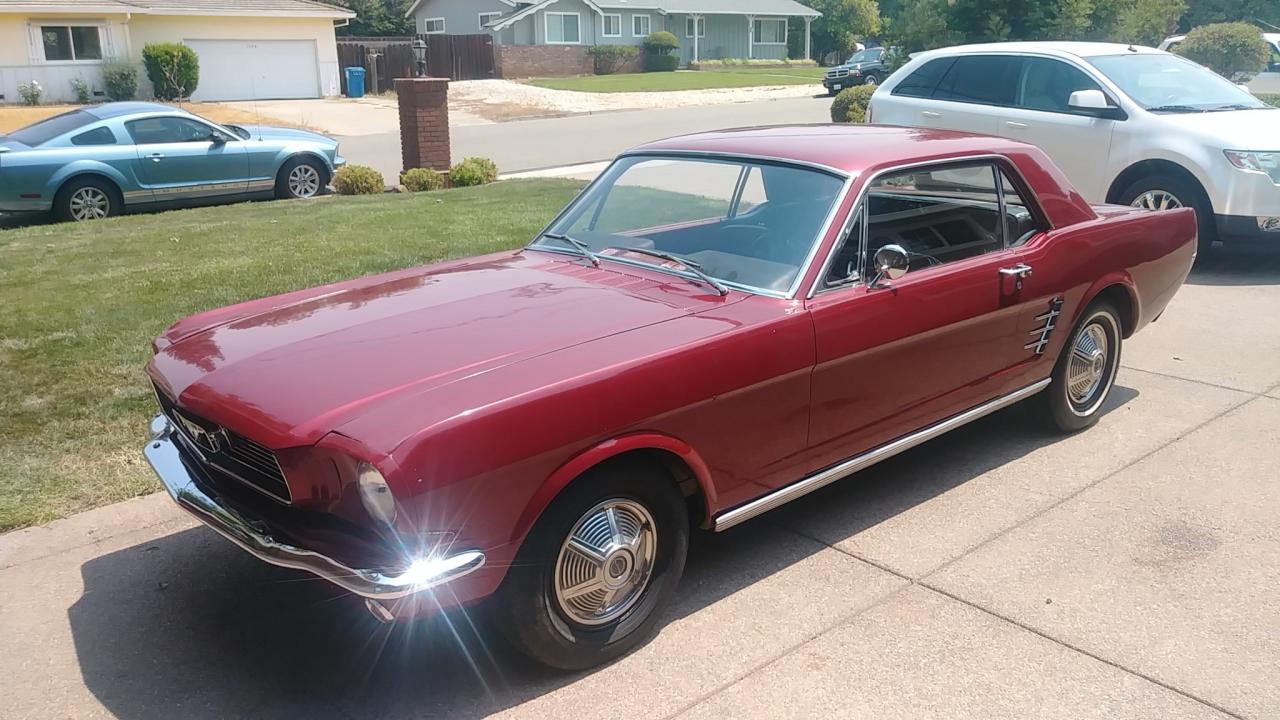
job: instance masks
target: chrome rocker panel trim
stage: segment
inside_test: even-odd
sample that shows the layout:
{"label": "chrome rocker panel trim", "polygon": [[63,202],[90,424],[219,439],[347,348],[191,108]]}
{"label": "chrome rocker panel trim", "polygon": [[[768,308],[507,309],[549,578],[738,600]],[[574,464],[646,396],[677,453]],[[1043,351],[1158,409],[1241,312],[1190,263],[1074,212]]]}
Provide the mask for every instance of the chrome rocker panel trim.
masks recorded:
{"label": "chrome rocker panel trim", "polygon": [[774,491],[767,495],[718,515],[714,520],[714,530],[720,532],[753,518],[870,466],[894,456],[959,427],[1032,396],[1051,384],[1051,379],[1044,379],[939,422],[864,453],[832,467]]}
{"label": "chrome rocker panel trim", "polygon": [[198,487],[183,461],[175,442],[173,424],[163,415],[157,415],[151,422],[151,438],[144,450],[145,456],[173,499],[179,506],[240,547],[264,562],[283,567],[307,571],[333,583],[354,594],[373,600],[394,600],[456,580],[482,567],[486,556],[476,549],[418,562],[399,575],[391,575],[375,570],[354,569],[321,554],[277,541],[268,535],[257,531],[234,511],[212,498]]}

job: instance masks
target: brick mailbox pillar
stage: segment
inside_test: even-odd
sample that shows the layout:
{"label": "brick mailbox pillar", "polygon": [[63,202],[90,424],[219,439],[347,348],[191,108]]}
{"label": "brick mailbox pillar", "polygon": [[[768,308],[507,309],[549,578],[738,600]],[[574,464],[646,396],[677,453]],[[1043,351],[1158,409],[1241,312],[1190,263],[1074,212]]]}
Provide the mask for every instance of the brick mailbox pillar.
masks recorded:
{"label": "brick mailbox pillar", "polygon": [[394,80],[394,87],[398,95],[403,169],[426,168],[447,172],[451,164],[448,101],[448,78],[405,78]]}

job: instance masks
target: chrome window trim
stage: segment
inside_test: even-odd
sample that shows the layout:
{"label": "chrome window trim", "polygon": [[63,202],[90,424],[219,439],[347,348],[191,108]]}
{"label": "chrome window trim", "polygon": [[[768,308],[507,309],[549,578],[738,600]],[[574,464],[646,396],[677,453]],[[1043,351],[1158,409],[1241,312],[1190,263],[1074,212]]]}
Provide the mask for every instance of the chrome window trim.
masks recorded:
{"label": "chrome window trim", "polygon": [[[971,155],[962,155],[948,158],[906,163],[887,167],[877,171],[866,179],[858,193],[854,205],[855,209],[865,204],[869,188],[877,180],[886,175],[903,172],[918,168],[979,162],[989,162],[998,168],[1012,170],[1009,180],[1019,182],[1023,187],[1032,188],[1015,163],[1011,162],[1007,156],[996,153],[983,153]],[[1026,206],[1035,218],[1048,226],[1043,232],[1053,229],[1052,223],[1040,205],[1038,197],[1031,193],[1031,200]],[[822,274],[820,273],[811,285],[805,299],[813,299],[819,291]],[[830,289],[832,291],[840,291],[865,284],[865,264],[860,260],[860,269],[864,274],[861,282]],[[860,249],[860,257],[865,258],[867,247],[867,223],[864,223]],[[833,242],[824,262],[824,272],[830,265],[838,248]],[[850,212],[841,231],[842,236],[850,230],[850,224],[854,219],[856,213]]]}
{"label": "chrome window trim", "polygon": [[[559,223],[571,209],[601,182],[620,161],[631,158],[683,158],[771,163],[821,171],[844,181],[820,229],[811,242],[809,252],[798,268],[796,277],[787,291],[781,292],[735,283],[718,278],[723,284],[750,293],[779,299],[792,300],[796,298],[826,236],[830,231],[858,176],[832,166],[806,161],[743,153],[676,150],[669,151],[647,150],[632,150],[619,155],[592,181],[581,190],[537,235],[525,248],[574,256],[580,256],[567,250],[537,244],[539,239]],[[657,267],[648,263],[637,262],[608,256],[599,256],[605,259],[621,262],[639,267]],[[674,270],[662,269],[676,275],[697,281],[696,276]]]}

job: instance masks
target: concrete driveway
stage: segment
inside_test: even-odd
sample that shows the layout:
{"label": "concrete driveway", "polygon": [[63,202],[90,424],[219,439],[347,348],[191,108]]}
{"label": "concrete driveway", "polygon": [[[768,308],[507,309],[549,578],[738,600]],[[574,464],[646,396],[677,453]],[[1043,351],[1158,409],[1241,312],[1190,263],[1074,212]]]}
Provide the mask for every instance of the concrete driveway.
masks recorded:
{"label": "concrete driveway", "polygon": [[1118,385],[1099,427],[1067,439],[1043,433],[1016,406],[725,534],[697,536],[675,608],[655,639],[635,654],[597,671],[567,676],[540,670],[513,656],[479,618],[462,615],[389,629],[375,624],[359,604],[336,596],[324,583],[255,561],[153,496],[0,538],[0,715],[7,717],[359,718],[374,717],[811,718],[1266,718],[1280,716],[1280,380],[1280,252],[1226,255],[1197,271],[1159,322],[1127,344]]}

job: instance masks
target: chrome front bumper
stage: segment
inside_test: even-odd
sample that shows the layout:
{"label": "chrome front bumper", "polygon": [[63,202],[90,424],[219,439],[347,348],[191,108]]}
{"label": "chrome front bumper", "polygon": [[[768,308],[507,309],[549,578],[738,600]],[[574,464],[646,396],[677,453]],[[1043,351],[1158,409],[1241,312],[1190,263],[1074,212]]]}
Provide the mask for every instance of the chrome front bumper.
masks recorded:
{"label": "chrome front bumper", "polygon": [[183,461],[176,443],[174,427],[164,415],[157,415],[151,422],[151,438],[144,450],[145,456],[177,504],[219,533],[259,559],[274,565],[307,571],[336,584],[346,590],[370,600],[394,600],[456,580],[482,567],[486,556],[481,551],[473,550],[413,560],[403,572],[393,575],[375,570],[354,569],[321,554],[277,541],[267,534],[258,531],[235,511],[200,489]]}

